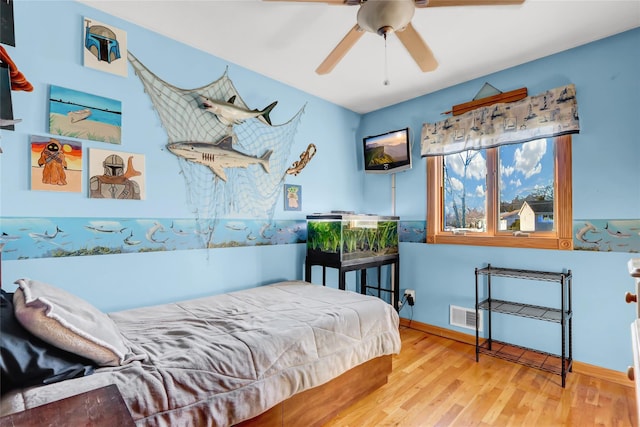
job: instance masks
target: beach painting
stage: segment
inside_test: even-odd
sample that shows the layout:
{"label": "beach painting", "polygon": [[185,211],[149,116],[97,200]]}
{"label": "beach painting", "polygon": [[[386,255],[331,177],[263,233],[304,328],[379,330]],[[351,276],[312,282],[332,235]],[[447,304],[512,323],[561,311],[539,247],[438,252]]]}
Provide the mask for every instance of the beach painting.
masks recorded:
{"label": "beach painting", "polygon": [[125,199],[134,200],[144,200],[145,196],[145,155],[93,148],[89,148],[89,198]]}
{"label": "beach painting", "polygon": [[63,192],[82,192],[82,147],[81,142],[45,136],[32,135],[30,139],[31,145],[31,190]]}
{"label": "beach painting", "polygon": [[84,32],[83,37],[83,52],[84,66],[106,72],[126,77],[127,75],[127,35],[125,31],[104,23],[95,20],[91,18],[85,17],[83,28]]}
{"label": "beach painting", "polygon": [[116,144],[121,144],[121,126],[122,106],[120,101],[57,86],[51,84],[49,102],[49,133],[69,137]]}

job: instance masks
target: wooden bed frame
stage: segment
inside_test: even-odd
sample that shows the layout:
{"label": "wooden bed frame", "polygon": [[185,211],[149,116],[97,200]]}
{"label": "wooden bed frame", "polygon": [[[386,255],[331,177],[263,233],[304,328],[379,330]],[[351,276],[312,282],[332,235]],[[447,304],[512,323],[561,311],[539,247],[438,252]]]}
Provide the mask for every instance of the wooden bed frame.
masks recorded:
{"label": "wooden bed frame", "polygon": [[[388,355],[373,359],[354,368],[327,383],[300,393],[278,404],[260,415],[236,425],[235,427],[267,427],[301,425],[312,427],[319,427],[333,419],[338,413],[385,384],[392,369],[392,356]],[[31,427],[36,419],[47,419],[50,425],[62,424],[69,425],[77,425],[84,424],[96,427],[119,426],[133,426],[134,422],[116,386],[112,385],[5,416],[0,417],[0,427]]]}
{"label": "wooden bed frame", "polygon": [[[268,427],[302,425],[306,427],[320,427],[332,419],[342,411],[387,383],[389,375],[392,371],[392,355],[384,355],[363,363],[324,384],[299,393],[283,401],[259,415],[235,425],[232,427]],[[33,419],[28,415],[33,411],[47,410],[45,417],[61,417],[67,421],[75,416],[83,419],[91,412],[110,412],[109,424],[115,420],[116,412],[124,421],[117,424],[124,426],[128,422],[133,420],[116,386],[109,386],[88,393],[95,393],[101,397],[93,408],[88,408],[86,398],[83,407],[79,409],[76,401],[67,403],[63,410],[59,408],[61,400],[5,416],[0,416],[0,427],[19,426],[29,426]],[[87,395],[85,393],[62,400],[69,401]],[[1,272],[2,262],[0,246],[0,289],[2,284]],[[100,393],[109,393],[114,394],[107,399]],[[118,400],[116,408],[108,401]],[[100,421],[92,424],[97,427],[101,426]],[[26,424],[20,424],[20,419]]]}
{"label": "wooden bed frame", "polygon": [[386,355],[368,361],[348,371],[327,383],[295,395],[273,407],[260,415],[236,425],[238,427],[277,426],[303,425],[308,427],[321,426],[329,421],[341,411],[388,382],[388,376],[392,370],[392,355]]}

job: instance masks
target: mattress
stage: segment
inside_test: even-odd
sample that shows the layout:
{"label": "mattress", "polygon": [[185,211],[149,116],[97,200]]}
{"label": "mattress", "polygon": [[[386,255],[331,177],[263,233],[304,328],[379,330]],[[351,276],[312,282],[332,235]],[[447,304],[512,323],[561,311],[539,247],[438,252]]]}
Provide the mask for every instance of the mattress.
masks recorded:
{"label": "mattress", "polygon": [[400,353],[399,318],[392,306],[377,298],[300,281],[288,281],[241,291],[173,303],[110,313],[125,341],[135,354],[142,354],[146,358],[123,366],[99,368],[93,375],[11,392],[3,397],[0,408],[3,415],[37,406],[110,384],[117,385],[134,419],[139,426],[220,426],[231,425],[254,417],[297,393],[323,384],[354,367],[379,356]]}

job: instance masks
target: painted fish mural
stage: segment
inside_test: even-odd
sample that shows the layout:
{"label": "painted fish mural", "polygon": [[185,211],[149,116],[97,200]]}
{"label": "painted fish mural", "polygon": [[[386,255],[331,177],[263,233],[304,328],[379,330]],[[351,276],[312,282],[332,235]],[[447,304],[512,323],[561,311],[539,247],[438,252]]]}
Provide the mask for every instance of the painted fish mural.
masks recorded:
{"label": "painted fish mural", "polygon": [[99,226],[85,225],[84,227],[88,230],[93,231],[99,233],[122,233],[125,229],[126,231],[126,227],[117,229],[110,229]]}
{"label": "painted fish mural", "polygon": [[620,220],[616,219],[608,220],[593,219],[591,220],[574,220],[574,250],[598,251],[603,252],[617,252],[640,253],[640,234],[636,233],[640,225],[640,220],[636,219],[626,220]]}
{"label": "painted fish mural", "polygon": [[[164,251],[305,243],[307,238],[306,221],[302,219],[269,221],[250,219],[222,219],[216,231],[199,229],[196,218],[170,219],[59,218],[44,218],[0,217],[0,244],[3,261],[40,258]],[[640,253],[640,219],[630,220],[575,220],[573,225],[574,235],[574,250]],[[426,221],[400,221],[398,225],[398,236],[402,243],[425,243]],[[203,246],[202,240],[198,235],[203,232],[214,234],[209,246]],[[101,228],[115,232],[98,232],[89,227]],[[146,236],[151,239],[134,240],[134,236]],[[119,232],[126,229],[126,234]],[[63,239],[61,243],[53,242]]]}
{"label": "painted fish mural", "polygon": [[587,232],[597,232],[597,228],[591,223],[586,221],[584,227],[580,228],[578,232],[576,234],[576,239],[580,241],[581,242],[592,244],[597,244],[603,239],[601,238],[597,240],[587,240],[585,236]]}
{"label": "painted fish mural", "polygon": [[51,234],[50,235],[48,231],[45,231],[45,233],[36,233],[34,232],[28,233],[29,237],[37,241],[41,241],[50,242],[57,237],[59,233],[63,232],[57,225],[56,228],[55,232]]}
{"label": "painted fish mural", "polygon": [[149,228],[145,236],[148,241],[154,243],[166,243],[168,239],[169,238],[162,240],[157,240],[155,237],[156,233],[165,231],[163,225],[160,223],[156,221],[153,226]]}
{"label": "painted fish mural", "polygon": [[124,243],[129,246],[136,246],[140,244],[142,242],[138,240],[133,240],[133,231],[131,231],[130,235],[124,239]]}
{"label": "painted fish mural", "polygon": [[[305,219],[272,221],[265,225],[264,220],[244,219],[224,219],[219,221],[220,227],[216,229],[215,233],[211,230],[199,230],[197,220],[192,218],[163,219],[101,218],[44,218],[0,217],[0,245],[3,261],[40,258],[151,252],[215,248],[230,248],[246,246],[255,246],[304,243],[306,239],[306,223]],[[208,246],[204,245],[199,233],[213,233],[214,237]],[[263,237],[260,232],[268,228],[274,230],[296,230],[290,233],[268,233]]]}

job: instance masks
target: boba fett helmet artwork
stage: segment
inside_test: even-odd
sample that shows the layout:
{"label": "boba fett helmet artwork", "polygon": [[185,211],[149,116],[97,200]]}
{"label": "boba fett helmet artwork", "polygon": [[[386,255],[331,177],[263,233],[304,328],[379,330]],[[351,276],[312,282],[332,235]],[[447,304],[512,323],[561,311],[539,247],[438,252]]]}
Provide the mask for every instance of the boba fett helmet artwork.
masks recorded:
{"label": "boba fett helmet artwork", "polygon": [[84,66],[126,77],[128,72],[127,50],[127,35],[126,31],[108,24],[99,22],[85,17],[84,20],[83,61]]}
{"label": "boba fett helmet artwork", "polygon": [[100,61],[104,61],[110,63],[121,57],[119,42],[115,33],[110,29],[105,26],[96,24],[92,25],[91,20],[85,19],[85,48]]}

